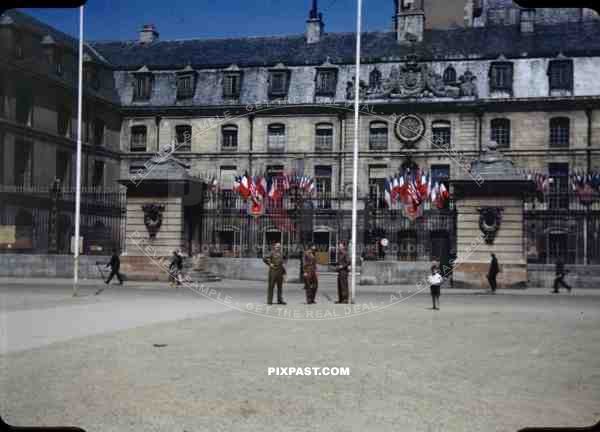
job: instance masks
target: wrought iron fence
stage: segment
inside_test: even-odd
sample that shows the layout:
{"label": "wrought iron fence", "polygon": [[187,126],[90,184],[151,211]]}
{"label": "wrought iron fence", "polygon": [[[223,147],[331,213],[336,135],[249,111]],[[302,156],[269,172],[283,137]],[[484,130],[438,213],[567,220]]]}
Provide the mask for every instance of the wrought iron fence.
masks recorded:
{"label": "wrought iron fence", "polygon": [[596,193],[584,196],[582,201],[579,195],[572,192],[539,195],[525,203],[524,221],[525,243],[528,262],[543,264],[554,264],[558,259],[567,264],[600,264],[600,194]]}
{"label": "wrought iron fence", "polygon": [[[0,185],[0,253],[72,254],[72,238],[74,234],[75,189],[60,190],[49,186],[12,186]],[[82,254],[108,254],[112,248],[122,249],[125,233],[126,195],[124,191],[117,189],[111,189],[84,187],[81,192],[81,225],[80,234],[83,239]]]}

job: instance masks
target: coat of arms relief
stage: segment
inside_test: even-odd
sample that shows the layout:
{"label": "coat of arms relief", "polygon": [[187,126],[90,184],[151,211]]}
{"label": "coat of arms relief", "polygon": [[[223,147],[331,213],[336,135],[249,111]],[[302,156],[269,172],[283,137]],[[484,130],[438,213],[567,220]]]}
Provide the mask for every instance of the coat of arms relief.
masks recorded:
{"label": "coat of arms relief", "polygon": [[[360,85],[360,97],[364,99],[391,99],[433,97],[449,97],[453,98],[470,97],[478,97],[477,88],[475,83],[476,77],[469,69],[455,81],[445,81],[443,77],[426,64],[418,63],[412,55],[405,64],[398,66],[393,66],[387,79],[382,79],[378,68],[371,71],[368,84],[361,80]],[[355,79],[347,82],[346,99],[353,99],[355,94]]]}

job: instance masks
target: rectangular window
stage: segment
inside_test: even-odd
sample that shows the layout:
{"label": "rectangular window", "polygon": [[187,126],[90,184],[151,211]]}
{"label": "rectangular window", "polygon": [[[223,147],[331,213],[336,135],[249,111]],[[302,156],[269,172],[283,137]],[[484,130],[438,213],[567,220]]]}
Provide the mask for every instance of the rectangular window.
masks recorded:
{"label": "rectangular window", "polygon": [[433,148],[447,148],[451,147],[451,128],[450,123],[444,122],[434,122],[432,125],[432,136]]}
{"label": "rectangular window", "polygon": [[317,208],[331,208],[332,179],[332,166],[326,166],[316,165],[315,168],[315,184],[317,196]]}
{"label": "rectangular window", "polygon": [[93,133],[94,145],[98,147],[100,147],[104,145],[105,124],[103,120],[98,118],[96,118],[93,125]]}
{"label": "rectangular window", "polygon": [[513,64],[509,62],[500,62],[496,63],[492,63],[490,70],[490,89],[493,91],[505,91],[512,92],[513,80]]}
{"label": "rectangular window", "polygon": [[238,130],[237,126],[231,125],[226,125],[222,127],[222,149],[226,151],[236,151],[238,146]]}
{"label": "rectangular window", "polygon": [[570,135],[570,121],[568,118],[564,118],[554,118],[550,120],[550,147],[569,147]]}
{"label": "rectangular window", "polygon": [[55,48],[53,57],[54,69],[55,73],[60,76],[63,75],[64,71],[64,58],[62,50],[58,49],[56,49]]}
{"label": "rectangular window", "polygon": [[188,125],[178,125],[175,129],[177,142],[176,151],[187,152],[191,151],[192,128]]}
{"label": "rectangular window", "polygon": [[510,119],[492,119],[490,126],[490,136],[491,140],[496,142],[499,145],[497,146],[506,148],[510,147],[511,130],[510,125]]}
{"label": "rectangular window", "polygon": [[316,85],[316,96],[334,96],[337,84],[337,69],[323,69],[317,70]]}
{"label": "rectangular window", "polygon": [[177,77],[177,99],[185,99],[193,97],[194,93],[194,75],[181,75]]}
{"label": "rectangular window", "polygon": [[369,195],[370,199],[375,201],[378,208],[383,208],[384,204],[384,188],[386,176],[387,166],[385,165],[369,165]]}
{"label": "rectangular window", "polygon": [[56,177],[60,179],[61,183],[64,187],[68,187],[70,184],[70,154],[67,152],[58,150],[56,153]]}
{"label": "rectangular window", "polygon": [[149,100],[151,96],[152,90],[152,86],[153,78],[151,74],[143,74],[139,75],[136,75],[135,79],[134,96],[134,100],[137,101]]}
{"label": "rectangular window", "polygon": [[89,64],[84,65],[84,70],[85,82],[91,87],[95,90],[99,90],[101,85],[100,76],[98,69],[95,65],[87,63]]}
{"label": "rectangular window", "polygon": [[71,111],[67,106],[62,106],[58,108],[57,117],[57,130],[58,134],[62,136],[69,137],[71,130]]}
{"label": "rectangular window", "polygon": [[3,76],[0,72],[0,117],[4,117],[6,112],[5,111],[6,91],[6,87],[4,75]]}
{"label": "rectangular window", "polygon": [[24,125],[32,126],[33,99],[33,95],[31,89],[25,87],[21,87],[17,89],[16,96],[16,122]]}
{"label": "rectangular window", "polygon": [[450,165],[431,165],[431,175],[432,183],[438,182],[439,183],[443,183],[447,186],[450,179]]}
{"label": "rectangular window", "polygon": [[32,156],[33,147],[32,143],[19,139],[15,140],[14,159],[14,185],[21,186],[28,186],[32,184],[33,155]]}
{"label": "rectangular window", "polygon": [[95,187],[103,187],[104,185],[104,174],[105,166],[104,162],[100,161],[95,161],[94,164],[94,170],[93,174],[92,185]]}
{"label": "rectangular window", "polygon": [[147,130],[145,126],[135,126],[131,128],[131,133],[130,152],[145,152],[146,148]]}
{"label": "rectangular window", "polygon": [[24,58],[24,39],[22,33],[18,31],[15,31],[14,34],[14,51],[13,51],[15,59],[16,59],[20,60]]}
{"label": "rectangular window", "polygon": [[371,122],[369,130],[369,146],[370,150],[386,150],[388,147],[388,127],[387,123],[383,122]]}
{"label": "rectangular window", "polygon": [[283,175],[284,167],[283,165],[269,165],[266,170],[267,178],[271,178],[278,177]]}
{"label": "rectangular window", "polygon": [[268,151],[280,152],[285,150],[286,138],[285,125],[281,124],[268,125],[268,141],[267,143],[268,147]]}
{"label": "rectangular window", "polygon": [[287,94],[288,86],[288,77],[289,73],[286,71],[271,71],[269,79],[269,96],[284,96]]}
{"label": "rectangular window", "polygon": [[326,123],[316,125],[315,134],[315,149],[318,151],[333,151],[333,125]]}
{"label": "rectangular window", "polygon": [[573,65],[572,60],[556,60],[554,61],[550,61],[548,69],[549,82],[550,90],[573,90]]}
{"label": "rectangular window", "polygon": [[237,98],[240,96],[241,84],[241,73],[235,72],[237,73],[225,73],[224,77],[223,86],[223,96],[227,98]]}
{"label": "rectangular window", "polygon": [[550,208],[559,209],[567,209],[569,206],[569,163],[550,163],[548,166],[549,177],[553,179],[553,183],[551,183],[549,204]]}

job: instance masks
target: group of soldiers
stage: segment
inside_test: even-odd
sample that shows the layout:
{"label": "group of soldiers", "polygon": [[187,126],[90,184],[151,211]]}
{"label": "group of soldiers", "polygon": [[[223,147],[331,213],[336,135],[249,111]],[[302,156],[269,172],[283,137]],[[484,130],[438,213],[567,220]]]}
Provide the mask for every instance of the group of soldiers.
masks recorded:
{"label": "group of soldiers", "polygon": [[[287,304],[283,298],[282,291],[283,281],[286,274],[285,263],[285,258],[282,252],[280,243],[275,243],[272,252],[262,260],[269,266],[267,304],[273,304],[274,287],[277,286],[277,303],[283,305]],[[307,304],[316,304],[315,300],[318,288],[317,260],[316,253],[317,250],[315,245],[311,245],[304,253],[302,267],[303,278]],[[347,251],[347,245],[345,241],[340,241],[338,249],[338,256],[336,270],[338,275],[337,279],[338,299],[336,303],[349,303],[348,277],[351,263]]]}

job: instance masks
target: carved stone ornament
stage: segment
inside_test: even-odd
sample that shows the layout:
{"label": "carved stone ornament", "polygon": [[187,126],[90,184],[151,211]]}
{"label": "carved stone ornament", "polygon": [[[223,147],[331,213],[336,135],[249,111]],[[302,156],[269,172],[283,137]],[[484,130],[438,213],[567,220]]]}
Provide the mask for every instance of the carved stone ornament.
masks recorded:
{"label": "carved stone ornament", "polygon": [[403,142],[405,148],[412,148],[415,144],[418,141],[422,138],[425,132],[425,123],[421,117],[413,114],[406,114],[398,117],[395,123],[394,131],[398,139]]}
{"label": "carved stone ornament", "polygon": [[486,207],[482,208],[477,208],[480,214],[479,221],[479,226],[481,231],[484,235],[485,240],[486,244],[493,244],[494,241],[501,224],[502,217],[502,213],[503,209],[499,207]]}
{"label": "carved stone ornament", "polygon": [[162,213],[166,207],[161,204],[147,204],[142,206],[142,210],[144,211],[144,223],[148,231],[150,238],[155,238],[162,224]]}
{"label": "carved stone ornament", "polygon": [[[387,79],[379,80],[369,80],[368,84],[360,80],[360,97],[364,99],[392,99],[434,97],[448,97],[452,98],[471,97],[478,97],[477,87],[474,82],[476,78],[474,74],[468,70],[454,83],[445,83],[443,77],[426,64],[419,64],[416,60],[416,56],[410,55],[405,64],[398,66],[393,66]],[[346,98],[350,100],[354,98],[356,85],[354,77],[351,81],[347,81]]]}

